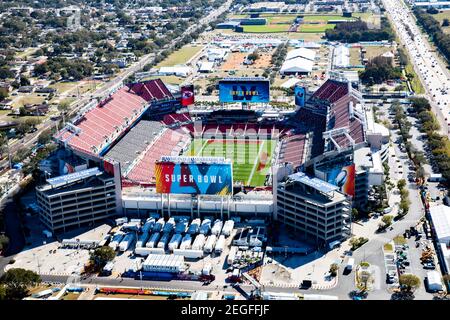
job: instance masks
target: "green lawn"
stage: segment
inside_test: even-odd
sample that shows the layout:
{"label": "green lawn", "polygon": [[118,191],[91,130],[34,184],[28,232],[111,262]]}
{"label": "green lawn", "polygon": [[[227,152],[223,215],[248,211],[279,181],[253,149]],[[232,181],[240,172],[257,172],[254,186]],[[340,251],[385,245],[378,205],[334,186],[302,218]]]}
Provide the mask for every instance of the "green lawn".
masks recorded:
{"label": "green lawn", "polygon": [[305,15],[304,17],[304,21],[313,22],[311,21],[315,22],[320,21],[327,22],[330,20],[350,20],[355,19],[355,17],[347,18],[349,17],[344,17],[340,15]]}
{"label": "green lawn", "polygon": [[286,32],[289,30],[290,24],[274,24],[272,25],[257,25],[243,26],[244,32],[251,33],[271,33]]}
{"label": "green lawn", "polygon": [[157,65],[157,67],[170,66],[172,66],[180,64],[184,64],[203,48],[202,46],[185,46],[180,49],[174,52],[170,55],[163,61]]}
{"label": "green lawn", "polygon": [[246,185],[256,186],[260,186],[264,185],[265,178],[269,173],[272,154],[276,146],[276,140],[251,140],[246,143],[242,140],[233,141],[229,140],[195,139],[191,144],[187,153],[190,156],[209,156],[224,157],[233,160],[233,178],[234,182],[242,182]]}
{"label": "green lawn", "polygon": [[424,94],[425,92],[424,88],[419,78],[415,72],[413,66],[409,63],[407,64],[405,68],[405,72],[410,74],[414,75],[413,79],[410,81],[413,91],[417,94]]}

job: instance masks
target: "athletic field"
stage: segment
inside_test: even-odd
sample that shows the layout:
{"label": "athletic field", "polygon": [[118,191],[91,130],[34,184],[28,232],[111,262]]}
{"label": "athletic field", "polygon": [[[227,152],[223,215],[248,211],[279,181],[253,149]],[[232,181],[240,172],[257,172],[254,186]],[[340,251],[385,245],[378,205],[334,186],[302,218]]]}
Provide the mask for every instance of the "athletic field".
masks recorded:
{"label": "athletic field", "polygon": [[277,140],[245,140],[241,139],[237,140],[207,139],[194,139],[185,155],[193,156],[218,157],[224,157],[233,161],[233,177],[234,183],[240,182],[245,185],[254,186],[263,186],[267,175],[269,174],[272,155],[275,149]]}

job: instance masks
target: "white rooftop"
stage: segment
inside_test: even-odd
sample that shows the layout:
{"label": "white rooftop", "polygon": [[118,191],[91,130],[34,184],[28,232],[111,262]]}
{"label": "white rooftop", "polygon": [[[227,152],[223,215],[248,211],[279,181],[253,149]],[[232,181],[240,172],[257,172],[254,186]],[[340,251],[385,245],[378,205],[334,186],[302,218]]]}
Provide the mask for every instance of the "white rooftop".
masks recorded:
{"label": "white rooftop", "polygon": [[441,242],[450,242],[450,207],[443,205],[438,205],[430,207],[430,213],[432,220],[437,236],[438,240]]}
{"label": "white rooftop", "polygon": [[305,48],[297,48],[299,49],[295,49],[288,52],[286,56],[286,60],[290,60],[299,57],[301,57],[305,59],[312,60],[312,62],[315,58],[316,54],[314,50],[312,50]]}
{"label": "white rooftop", "polygon": [[297,57],[289,60],[286,60],[283,64],[280,70],[281,73],[290,72],[294,73],[295,72],[301,72],[305,73],[308,72],[308,73],[312,71],[313,66],[314,62],[310,60],[301,57]]}

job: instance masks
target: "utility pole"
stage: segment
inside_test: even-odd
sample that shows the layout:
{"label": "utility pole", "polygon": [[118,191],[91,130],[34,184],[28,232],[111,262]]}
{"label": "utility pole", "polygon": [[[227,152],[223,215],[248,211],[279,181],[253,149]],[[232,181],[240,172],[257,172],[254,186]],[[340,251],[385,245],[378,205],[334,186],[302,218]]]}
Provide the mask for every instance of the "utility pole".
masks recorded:
{"label": "utility pole", "polygon": [[9,168],[12,169],[12,161],[10,149],[9,144],[9,139],[7,134],[6,136],[6,140],[7,144],[6,142],[7,147],[8,155]]}

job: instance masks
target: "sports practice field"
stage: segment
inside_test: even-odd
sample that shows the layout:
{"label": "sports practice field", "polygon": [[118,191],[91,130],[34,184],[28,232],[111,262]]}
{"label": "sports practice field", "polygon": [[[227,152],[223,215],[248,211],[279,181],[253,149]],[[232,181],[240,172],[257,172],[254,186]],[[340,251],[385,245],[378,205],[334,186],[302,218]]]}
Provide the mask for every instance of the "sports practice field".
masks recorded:
{"label": "sports practice field", "polygon": [[263,186],[267,175],[269,173],[272,156],[276,146],[277,140],[231,140],[194,139],[189,148],[186,155],[193,156],[201,156],[224,157],[233,161],[233,179],[235,183],[240,182],[245,185],[256,186]]}

